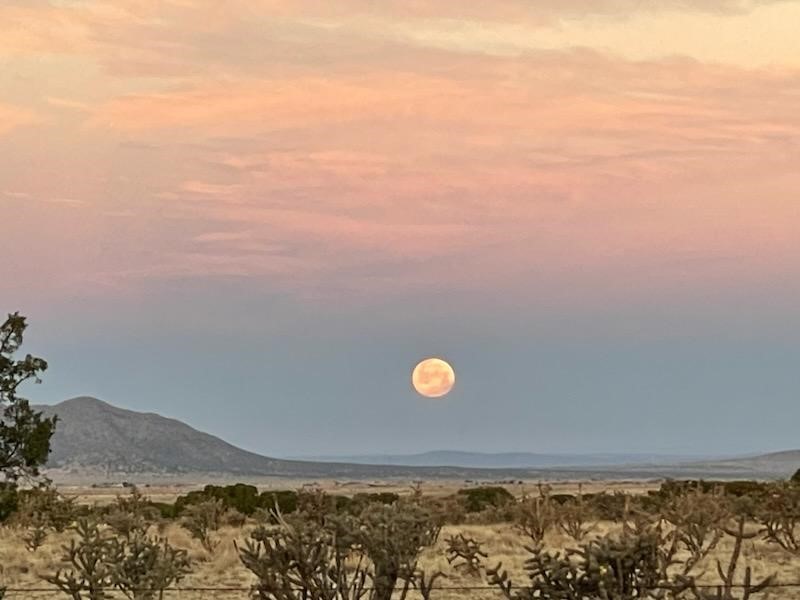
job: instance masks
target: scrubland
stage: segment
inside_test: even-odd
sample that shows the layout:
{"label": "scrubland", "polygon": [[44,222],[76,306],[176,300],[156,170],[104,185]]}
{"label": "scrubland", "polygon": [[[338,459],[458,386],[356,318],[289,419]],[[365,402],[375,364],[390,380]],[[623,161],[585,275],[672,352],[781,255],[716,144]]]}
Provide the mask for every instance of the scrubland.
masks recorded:
{"label": "scrubland", "polygon": [[[800,589],[786,585],[800,582],[800,486],[791,483],[714,485],[695,482],[650,489],[601,490],[596,487],[566,488],[474,487],[464,490],[439,490],[439,494],[363,491],[347,497],[312,488],[294,492],[232,486],[201,489],[177,498],[161,489],[150,498],[137,491],[120,490],[117,495],[83,492],[79,503],[55,492],[34,501],[24,496],[0,529],[0,583],[8,588],[5,598],[133,598],[140,600],[167,598],[349,599],[381,600],[388,580],[392,598],[453,600],[459,598],[523,600],[545,598],[572,600],[658,598],[710,600],[800,599]],[[102,562],[128,561],[127,585],[116,585],[112,565],[94,579],[81,573],[86,557]],[[81,542],[76,526],[89,524],[96,529]],[[73,572],[71,593],[64,575]]]}

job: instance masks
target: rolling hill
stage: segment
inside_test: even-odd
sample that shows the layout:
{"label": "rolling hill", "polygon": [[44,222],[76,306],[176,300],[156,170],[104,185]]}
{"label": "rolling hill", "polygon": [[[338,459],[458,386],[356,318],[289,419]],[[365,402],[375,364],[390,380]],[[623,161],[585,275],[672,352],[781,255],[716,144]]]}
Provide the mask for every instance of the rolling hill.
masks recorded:
{"label": "rolling hill", "polygon": [[552,454],[520,452],[487,453],[451,450],[438,450],[413,454],[389,454],[326,456],[299,456],[292,459],[328,462],[342,462],[360,464],[418,466],[448,466],[468,468],[482,468],[501,469],[514,468],[531,469],[565,467],[604,467],[634,465],[666,465],[704,460],[709,457],[678,455],[644,454]]}

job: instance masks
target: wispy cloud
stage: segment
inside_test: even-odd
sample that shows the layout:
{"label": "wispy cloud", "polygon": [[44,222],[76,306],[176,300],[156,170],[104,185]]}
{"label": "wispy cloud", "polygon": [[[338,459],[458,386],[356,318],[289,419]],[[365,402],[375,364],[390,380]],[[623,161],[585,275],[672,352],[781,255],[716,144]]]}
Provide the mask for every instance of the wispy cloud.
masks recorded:
{"label": "wispy cloud", "polygon": [[46,101],[49,105],[57,107],[80,111],[88,111],[92,108],[90,104],[86,102],[81,102],[65,98],[47,97]]}
{"label": "wispy cloud", "polygon": [[[670,276],[683,280],[719,269],[740,280],[762,271],[764,257],[784,256],[784,265],[795,265],[786,241],[800,224],[795,208],[800,137],[800,51],[793,25],[800,16],[798,3],[736,0],[562,0],[504,0],[488,3],[347,0],[328,4],[314,0],[212,3],[208,0],[122,0],[118,2],[4,3],[0,8],[0,49],[15,66],[0,76],[0,152],[9,159],[0,167],[1,188],[81,211],[58,210],[60,221],[42,227],[32,209],[18,218],[20,231],[49,232],[41,251],[73,262],[84,274],[142,282],[148,278],[275,275],[274,281],[295,293],[373,288],[385,291],[437,285],[468,288],[479,282],[505,290],[544,281],[613,287],[646,276],[653,265],[681,264]],[[89,261],[71,229],[112,249]],[[703,257],[742,256],[738,265]],[[738,43],[750,36],[771,40],[771,44]]]}
{"label": "wispy cloud", "polygon": [[252,239],[252,231],[213,231],[200,234],[193,237],[191,241],[202,243],[218,243],[233,242]]}
{"label": "wispy cloud", "polygon": [[74,198],[60,197],[54,197],[52,198],[41,198],[40,201],[45,203],[57,205],[61,205],[71,207],[79,207],[88,206],[88,201]]}
{"label": "wispy cloud", "polygon": [[25,192],[15,191],[3,190],[3,195],[10,198],[23,199],[27,199],[31,195]]}
{"label": "wispy cloud", "polygon": [[34,112],[28,109],[18,107],[0,102],[0,135],[8,132],[14,129],[30,125],[37,123],[40,119]]}
{"label": "wispy cloud", "polygon": [[234,195],[243,187],[239,184],[228,184],[210,183],[205,181],[195,180],[190,180],[182,183],[180,189],[185,192],[207,196],[220,196],[225,197]]}

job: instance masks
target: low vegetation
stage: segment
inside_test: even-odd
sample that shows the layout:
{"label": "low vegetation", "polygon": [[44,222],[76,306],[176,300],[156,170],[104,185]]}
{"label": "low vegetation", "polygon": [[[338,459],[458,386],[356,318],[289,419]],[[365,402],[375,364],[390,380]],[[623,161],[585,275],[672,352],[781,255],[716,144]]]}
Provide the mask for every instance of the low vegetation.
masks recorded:
{"label": "low vegetation", "polygon": [[[345,498],[313,489],[263,493],[244,485],[208,487],[177,498],[174,503],[157,505],[133,487],[107,506],[83,506],[45,486],[19,492],[17,507],[2,523],[4,544],[19,543],[35,570],[5,562],[4,577],[12,576],[14,589],[51,586],[54,592],[72,600],[118,598],[162,600],[174,586],[230,588],[228,596],[264,600],[377,600],[462,597],[468,593],[481,598],[577,600],[744,600],[767,597],[772,585],[796,582],[800,567],[800,484],[791,482],[736,485],[733,491],[703,482],[668,482],[647,495],[599,494],[552,495],[546,485],[520,497],[498,493],[495,488],[470,488],[446,497],[427,497],[413,490],[406,494],[366,494]],[[780,598],[800,598],[800,589],[782,587]],[[201,590],[193,597],[187,590],[182,598],[204,598]]]}

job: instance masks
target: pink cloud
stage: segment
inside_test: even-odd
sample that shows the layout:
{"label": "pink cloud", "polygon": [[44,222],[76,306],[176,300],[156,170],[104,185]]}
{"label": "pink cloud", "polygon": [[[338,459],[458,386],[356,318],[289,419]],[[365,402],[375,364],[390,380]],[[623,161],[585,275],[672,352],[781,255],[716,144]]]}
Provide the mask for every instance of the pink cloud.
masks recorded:
{"label": "pink cloud", "polygon": [[34,124],[39,122],[40,118],[30,110],[6,104],[0,103],[0,135],[8,132],[14,129]]}
{"label": "pink cloud", "polygon": [[[460,88],[449,81],[427,78],[411,74],[372,74],[364,77],[331,79],[322,77],[250,81],[222,82],[195,88],[152,94],[140,94],[120,97],[100,107],[90,122],[93,126],[124,130],[184,127],[201,127],[210,132],[236,131],[242,127],[287,127],[332,121],[337,122],[367,118],[371,116],[416,115],[416,110],[427,112],[434,110],[449,96],[454,99]],[[427,97],[434,106],[428,106],[423,102]]]}
{"label": "pink cloud", "polygon": [[[0,50],[10,55],[66,56],[84,66],[92,85],[82,90],[36,71],[30,77],[48,118],[35,138],[18,129],[37,120],[33,109],[0,104],[0,133],[13,132],[15,139],[0,149],[15,161],[0,169],[0,186],[36,197],[68,199],[80,212],[54,205],[61,217],[41,225],[32,210],[19,229],[43,239],[37,263],[110,284],[141,285],[150,278],[231,276],[265,278],[295,292],[320,293],[326,289],[395,292],[432,286],[534,291],[539,282],[587,291],[648,285],[654,267],[664,275],[661,290],[688,280],[698,287],[715,276],[737,282],[797,265],[793,237],[800,226],[797,210],[800,71],[792,68],[748,69],[681,58],[637,62],[594,50],[533,51],[514,56],[450,52],[383,36],[370,18],[463,18],[512,20],[517,14],[543,26],[562,14],[592,10],[624,19],[627,10],[655,4],[628,0],[472,3],[456,2],[253,2],[125,1],[113,4],[76,3],[62,9],[39,6],[0,6],[0,20],[20,31],[0,39]],[[677,0],[659,4],[675,10],[740,11],[758,4],[731,0],[690,3]],[[354,33],[345,26],[363,17],[368,24]],[[99,238],[105,251],[92,253]]]}

